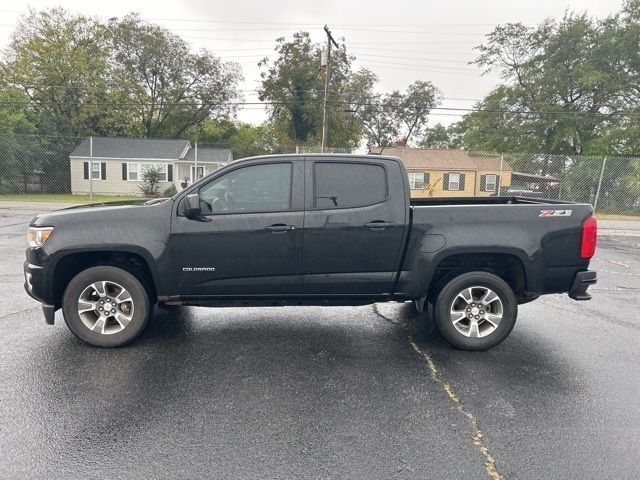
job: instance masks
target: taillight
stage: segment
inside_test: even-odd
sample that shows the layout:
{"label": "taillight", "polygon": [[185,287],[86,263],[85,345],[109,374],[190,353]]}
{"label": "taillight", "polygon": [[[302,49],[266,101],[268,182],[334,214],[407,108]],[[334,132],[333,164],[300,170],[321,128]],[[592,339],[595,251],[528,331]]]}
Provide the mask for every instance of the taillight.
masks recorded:
{"label": "taillight", "polygon": [[592,216],[585,219],[582,223],[581,235],[580,250],[580,257],[583,259],[588,259],[592,258],[595,252],[597,239],[597,222],[596,217]]}

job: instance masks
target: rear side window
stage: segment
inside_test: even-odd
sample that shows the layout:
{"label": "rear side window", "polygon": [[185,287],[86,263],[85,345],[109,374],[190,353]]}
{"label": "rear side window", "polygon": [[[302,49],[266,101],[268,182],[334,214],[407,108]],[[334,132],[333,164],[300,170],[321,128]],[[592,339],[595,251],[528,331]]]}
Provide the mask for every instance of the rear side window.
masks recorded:
{"label": "rear side window", "polygon": [[314,188],[314,207],[328,209],[366,206],[384,201],[388,197],[386,171],[381,165],[358,163],[316,162],[314,166],[315,183]]}

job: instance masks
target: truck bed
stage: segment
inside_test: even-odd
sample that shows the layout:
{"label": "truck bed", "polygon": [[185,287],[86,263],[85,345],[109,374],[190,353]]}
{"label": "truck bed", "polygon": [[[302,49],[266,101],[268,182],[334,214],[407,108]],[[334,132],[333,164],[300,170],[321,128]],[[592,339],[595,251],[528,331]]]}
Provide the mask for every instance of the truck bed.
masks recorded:
{"label": "truck bed", "polygon": [[410,206],[450,205],[490,205],[513,204],[519,204],[554,205],[571,203],[566,201],[550,199],[528,197],[512,196],[493,196],[489,197],[442,197],[410,198]]}
{"label": "truck bed", "polygon": [[[473,269],[478,261],[490,263],[507,257],[524,272],[524,285],[522,289],[529,298],[542,294],[568,292],[578,272],[588,269],[589,260],[580,258],[580,245],[582,222],[593,213],[592,205],[552,200],[512,196],[461,198],[463,197],[411,199],[411,237],[403,265],[398,289],[411,297],[423,287],[425,276],[431,283],[440,276],[436,269],[459,268]],[[414,276],[408,272],[421,272]]]}

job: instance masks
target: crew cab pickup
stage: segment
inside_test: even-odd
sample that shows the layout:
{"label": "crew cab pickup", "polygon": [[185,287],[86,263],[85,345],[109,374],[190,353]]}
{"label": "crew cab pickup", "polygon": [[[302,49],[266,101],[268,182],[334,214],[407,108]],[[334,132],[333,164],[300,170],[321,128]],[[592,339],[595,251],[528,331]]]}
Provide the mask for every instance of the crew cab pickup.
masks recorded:
{"label": "crew cab pickup", "polygon": [[69,329],[82,340],[96,346],[123,346],[142,332],[157,305],[244,306],[301,305],[362,305],[377,302],[414,301],[419,311],[430,309],[438,331],[453,347],[482,351],[503,342],[515,325],[518,305],[552,293],[567,293],[574,300],[589,300],[588,286],[596,282],[596,273],[587,269],[595,250],[597,224],[590,205],[510,196],[475,198],[431,198],[411,200],[407,173],[400,159],[385,156],[305,155],[282,155],[249,158],[228,164],[170,198],[147,201],[90,205],[41,214],[30,223],[24,268],[26,292],[43,304],[45,321],[53,325],[55,311],[61,308]]}

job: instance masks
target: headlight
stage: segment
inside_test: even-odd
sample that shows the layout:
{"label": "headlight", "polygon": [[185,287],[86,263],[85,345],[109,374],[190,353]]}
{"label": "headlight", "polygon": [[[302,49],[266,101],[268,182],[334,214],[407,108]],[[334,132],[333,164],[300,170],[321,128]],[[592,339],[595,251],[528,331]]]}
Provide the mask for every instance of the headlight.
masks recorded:
{"label": "headlight", "polygon": [[52,233],[54,229],[53,227],[29,227],[27,233],[27,243],[29,248],[40,247],[45,243]]}

